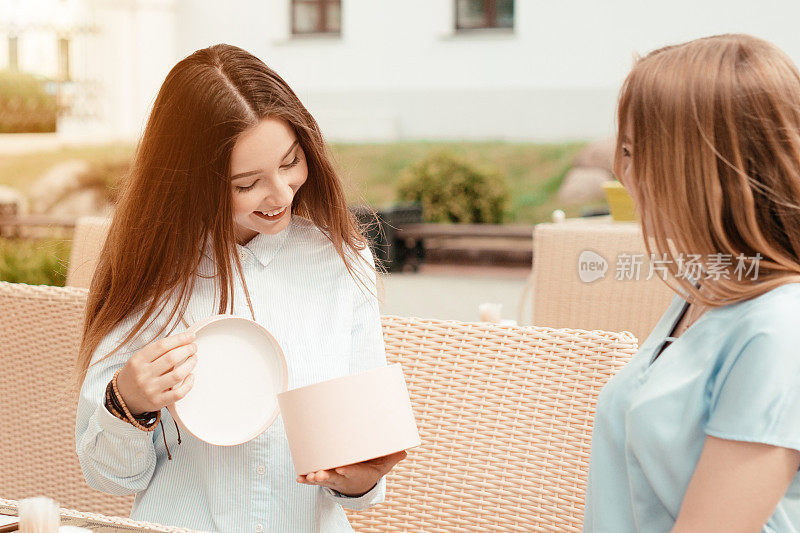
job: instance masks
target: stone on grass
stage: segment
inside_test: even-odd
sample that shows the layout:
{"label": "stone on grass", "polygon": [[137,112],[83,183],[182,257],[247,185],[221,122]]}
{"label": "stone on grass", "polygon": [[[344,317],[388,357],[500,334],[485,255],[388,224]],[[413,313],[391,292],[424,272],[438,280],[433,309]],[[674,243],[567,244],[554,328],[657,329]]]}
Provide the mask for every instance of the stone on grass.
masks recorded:
{"label": "stone on grass", "polygon": [[67,160],[54,165],[47,170],[32,186],[29,193],[31,201],[31,211],[38,214],[49,213],[55,204],[64,199],[80,186],[79,176],[89,169],[89,162],[82,160]]}
{"label": "stone on grass", "polygon": [[28,203],[26,197],[18,190],[8,186],[0,185],[0,216],[4,216],[14,214],[19,215],[27,213]]}
{"label": "stone on grass", "polygon": [[558,192],[558,199],[564,203],[571,204],[592,203],[601,201],[605,199],[605,193],[602,186],[604,182],[614,179],[611,172],[601,168],[581,167],[577,167],[569,170]]}
{"label": "stone on grass", "polygon": [[609,172],[613,172],[613,158],[616,145],[616,138],[612,137],[610,138],[600,139],[593,142],[588,145],[575,156],[572,165],[574,167],[588,167],[605,169]]}
{"label": "stone on grass", "polygon": [[112,215],[112,207],[107,200],[103,191],[97,188],[86,188],[72,191],[65,196],[48,210],[48,214],[59,216],[96,216],[107,217]]}

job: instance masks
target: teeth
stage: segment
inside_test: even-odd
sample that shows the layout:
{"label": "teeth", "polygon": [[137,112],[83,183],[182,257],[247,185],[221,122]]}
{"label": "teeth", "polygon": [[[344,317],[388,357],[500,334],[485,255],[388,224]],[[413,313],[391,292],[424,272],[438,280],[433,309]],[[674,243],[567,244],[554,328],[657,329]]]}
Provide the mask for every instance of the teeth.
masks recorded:
{"label": "teeth", "polygon": [[260,213],[266,216],[274,216],[281,213],[285,210],[285,207],[274,211],[269,212],[265,211],[260,211]]}

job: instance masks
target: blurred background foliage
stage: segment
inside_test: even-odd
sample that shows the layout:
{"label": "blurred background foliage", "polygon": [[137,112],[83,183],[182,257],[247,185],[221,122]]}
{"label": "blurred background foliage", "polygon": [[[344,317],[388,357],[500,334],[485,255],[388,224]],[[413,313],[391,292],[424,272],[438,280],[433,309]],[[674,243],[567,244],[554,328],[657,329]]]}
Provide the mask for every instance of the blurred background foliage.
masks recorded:
{"label": "blurred background foliage", "polygon": [[58,107],[56,96],[47,92],[48,80],[34,75],[6,70],[0,70],[0,133],[30,133],[55,132]]}
{"label": "blurred background foliage", "polygon": [[418,202],[422,204],[424,218],[426,222],[439,223],[488,223],[497,224],[502,223],[505,217],[509,198],[508,185],[504,175],[492,168],[478,166],[470,162],[464,157],[443,150],[431,154],[403,171],[402,176],[398,183],[398,195],[401,200]]}
{"label": "blurred background foliage", "polygon": [[0,280],[16,283],[25,283],[33,285],[50,285],[63,286],[65,282],[69,255],[71,248],[71,242],[66,240],[0,238]]}

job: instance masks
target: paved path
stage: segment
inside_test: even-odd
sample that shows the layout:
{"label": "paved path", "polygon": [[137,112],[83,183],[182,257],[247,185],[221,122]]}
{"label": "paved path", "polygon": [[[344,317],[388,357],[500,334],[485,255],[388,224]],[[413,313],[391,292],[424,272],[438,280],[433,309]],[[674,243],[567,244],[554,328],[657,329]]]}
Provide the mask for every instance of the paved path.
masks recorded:
{"label": "paved path", "polygon": [[[381,307],[381,313],[426,318],[451,319],[466,321],[477,321],[479,317],[478,307],[482,302],[502,303],[502,318],[517,320],[518,308],[530,269],[481,267],[423,266],[419,273],[395,273],[382,276],[384,287],[384,301]],[[531,295],[528,293],[525,304],[525,317],[529,317]]]}

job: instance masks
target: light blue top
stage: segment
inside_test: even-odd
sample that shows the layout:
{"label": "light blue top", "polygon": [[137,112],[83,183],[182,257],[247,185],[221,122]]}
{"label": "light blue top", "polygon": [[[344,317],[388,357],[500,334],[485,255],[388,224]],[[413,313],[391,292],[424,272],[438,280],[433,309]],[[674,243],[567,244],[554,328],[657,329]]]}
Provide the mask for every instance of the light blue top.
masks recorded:
{"label": "light blue top", "polygon": [[[653,361],[653,357],[677,321],[687,302],[676,296],[653,331],[630,362],[608,382],[599,395],[594,426],[584,522],[584,532],[668,532],[674,525],[685,493],[700,456],[706,435],[727,439],[762,443],[800,450],[800,284],[787,284],[751,300],[708,311]],[[787,491],[762,531],[783,533],[800,531],[800,476],[796,475]]]}
{"label": "light blue top", "polygon": [[[80,394],[76,424],[76,450],[88,485],[111,494],[136,494],[131,518],[205,531],[238,532],[349,532],[353,531],[341,506],[361,510],[384,499],[385,483],[382,479],[374,489],[359,498],[347,498],[326,488],[297,483],[281,418],[277,419],[266,432],[246,444],[226,447],[210,445],[183,431],[180,446],[175,426],[166,408],[162,410],[163,426],[172,459],[168,459],[161,427],[148,434],[112,416],[103,405],[105,387],[114,374],[140,346],[148,343],[164,322],[160,315],[155,324],[115,355],[97,362],[117,346],[140,315],[133,313],[105,338],[96,351]],[[359,283],[354,280],[329,239],[308,220],[293,216],[289,228],[275,235],[259,234],[238,250],[257,321],[272,333],[283,349],[288,364],[290,389],[385,365],[384,344],[375,287],[375,272],[360,261],[356,267]],[[218,313],[213,279],[208,278],[215,268],[209,253],[202,261],[186,317],[189,324]],[[252,318],[239,281],[234,299],[236,315]],[[372,256],[367,248],[361,255],[372,266]],[[176,325],[175,334],[186,329],[181,323]]]}

